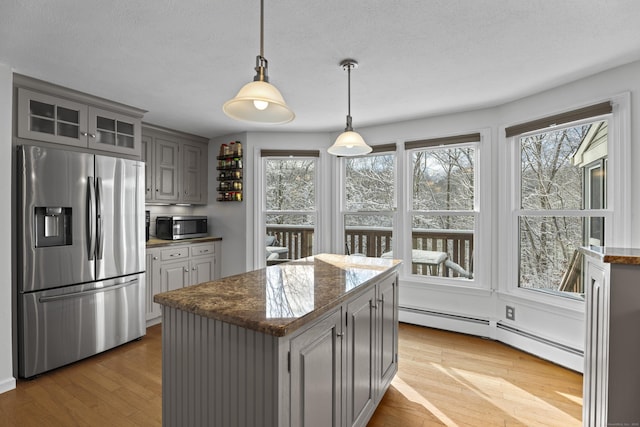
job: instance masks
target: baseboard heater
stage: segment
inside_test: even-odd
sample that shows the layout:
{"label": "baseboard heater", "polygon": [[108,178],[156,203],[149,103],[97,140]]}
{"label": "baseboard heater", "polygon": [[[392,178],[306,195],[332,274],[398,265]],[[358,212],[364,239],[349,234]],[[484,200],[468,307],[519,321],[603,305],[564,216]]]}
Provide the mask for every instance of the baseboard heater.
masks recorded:
{"label": "baseboard heater", "polygon": [[496,327],[505,331],[522,336],[527,338],[541,343],[572,354],[582,357],[584,356],[584,352],[581,350],[540,337],[505,324],[497,321]]}
{"label": "baseboard heater", "polygon": [[[582,357],[584,356],[584,352],[581,350],[532,334],[502,323],[497,321],[496,326],[497,328],[538,342],[569,353]],[[433,311],[408,307],[400,306],[398,310],[402,311],[425,315],[478,324],[489,326],[491,322],[487,319],[477,318]]]}
{"label": "baseboard heater", "polygon": [[476,318],[471,317],[438,312],[421,309],[399,306],[399,310],[424,315],[426,315],[443,318],[461,321],[474,323],[488,326],[490,323],[488,319]]}

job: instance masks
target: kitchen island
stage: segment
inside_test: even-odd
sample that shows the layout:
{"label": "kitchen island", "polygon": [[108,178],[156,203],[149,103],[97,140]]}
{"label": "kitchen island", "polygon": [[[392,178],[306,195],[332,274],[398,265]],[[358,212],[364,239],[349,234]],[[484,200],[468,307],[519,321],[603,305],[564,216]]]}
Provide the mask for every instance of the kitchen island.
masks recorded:
{"label": "kitchen island", "polygon": [[276,265],[219,280],[156,295],[154,301],[162,305],[163,339],[163,425],[168,426],[192,425],[231,426],[366,425],[397,370],[397,276],[399,260],[325,254]]}
{"label": "kitchen island", "polygon": [[585,361],[583,391],[583,426],[640,426],[640,406],[637,401],[640,394],[640,370],[637,357],[640,353],[640,336],[636,329],[640,323],[640,249],[630,248],[591,247],[580,249],[585,256],[585,317],[586,323],[585,338]]}

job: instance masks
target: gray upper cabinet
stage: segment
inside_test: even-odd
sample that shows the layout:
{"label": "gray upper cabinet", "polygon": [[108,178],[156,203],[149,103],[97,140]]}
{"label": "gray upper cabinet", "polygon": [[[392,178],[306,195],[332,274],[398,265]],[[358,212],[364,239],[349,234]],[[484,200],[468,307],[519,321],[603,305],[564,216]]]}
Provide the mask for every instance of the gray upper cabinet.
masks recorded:
{"label": "gray upper cabinet", "polygon": [[152,125],[144,124],[142,131],[142,157],[146,164],[146,202],[151,203],[169,203],[206,204],[208,199],[207,195],[208,189],[207,180],[208,168],[207,164],[208,148],[208,139]]}
{"label": "gray upper cabinet", "polygon": [[18,137],[23,138],[83,147],[87,147],[87,128],[88,106],[71,101],[35,92],[27,89],[18,88]]}
{"label": "gray upper cabinet", "polygon": [[204,198],[206,203],[206,196],[202,190],[202,183],[206,181],[206,173],[204,170],[206,167],[206,161],[203,166],[202,160],[206,158],[206,146],[184,143],[182,153],[183,158],[182,165],[182,175],[183,179],[182,194],[183,201],[187,203],[202,203]]}
{"label": "gray upper cabinet", "polygon": [[16,81],[31,84],[36,88],[17,86],[17,133],[18,138],[75,146],[127,155],[140,158],[141,119],[143,111],[97,98],[94,105],[90,95],[82,94],[38,81],[19,76]]}
{"label": "gray upper cabinet", "polygon": [[154,145],[155,197],[155,201],[178,202],[180,194],[178,189],[179,181],[178,168],[179,170],[179,143],[161,138],[155,138]]}
{"label": "gray upper cabinet", "polygon": [[153,180],[153,171],[155,162],[154,162],[152,137],[147,135],[142,135],[141,140],[141,159],[145,164],[145,201],[148,202],[153,200],[153,193],[154,189]]}
{"label": "gray upper cabinet", "polygon": [[140,148],[139,144],[141,133],[141,120],[132,118],[128,116],[101,109],[90,107],[89,110],[88,139],[87,143],[90,148],[126,154],[140,155]]}

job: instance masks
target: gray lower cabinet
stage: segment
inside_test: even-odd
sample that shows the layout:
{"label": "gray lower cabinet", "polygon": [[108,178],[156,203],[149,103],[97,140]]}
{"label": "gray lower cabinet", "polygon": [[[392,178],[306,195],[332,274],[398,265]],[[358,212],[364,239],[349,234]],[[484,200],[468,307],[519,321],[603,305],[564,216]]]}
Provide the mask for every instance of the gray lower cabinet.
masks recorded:
{"label": "gray lower cabinet", "polygon": [[347,426],[365,425],[374,410],[376,405],[375,363],[376,329],[376,287],[368,290],[347,304],[347,331],[346,335],[347,343],[346,349],[347,357],[346,371],[347,377],[346,398]]}
{"label": "gray lower cabinet", "polygon": [[160,249],[146,249],[146,316],[147,326],[159,322],[162,315],[161,306],[153,301],[153,296],[158,293],[162,293],[161,278],[161,272]]}
{"label": "gray lower cabinet", "polygon": [[[397,363],[398,347],[398,292],[396,275],[381,281],[377,288],[377,307],[378,313],[377,317],[378,337],[378,349],[376,353],[379,357],[376,360],[376,380],[378,383],[378,391],[382,390],[390,384],[398,369]],[[377,399],[379,403],[383,393],[379,393]]]}
{"label": "gray lower cabinet", "polygon": [[587,256],[585,280],[585,318],[586,322],[585,335],[585,361],[583,389],[583,426],[590,426],[637,425],[640,421],[640,407],[638,399],[640,395],[640,369],[638,369],[638,355],[640,355],[640,336],[637,331],[640,320],[640,265],[609,263]]}
{"label": "gray lower cabinet", "polygon": [[252,426],[275,427],[292,426],[365,426],[397,372],[397,277],[395,271],[360,289],[336,308],[287,335],[279,337],[216,319],[204,317],[169,306],[162,306],[163,330],[163,425]]}
{"label": "gray lower cabinet", "polygon": [[375,287],[366,291],[346,305],[346,353],[347,357],[346,370],[346,414],[348,426],[364,426],[370,418],[391,381],[397,371],[397,326],[398,322],[397,307],[397,281],[394,275],[381,280]]}
{"label": "gray lower cabinet", "polygon": [[291,402],[290,426],[342,426],[343,403],[342,388],[343,381],[342,374],[344,336],[343,332],[344,316],[341,307],[325,319],[318,322],[303,333],[291,339],[290,344]]}
{"label": "gray lower cabinet", "polygon": [[214,280],[220,278],[220,264],[218,260],[220,256],[220,241],[215,242],[174,244],[169,247],[151,248],[146,251],[146,259],[147,283],[146,314],[147,326],[159,323],[162,313],[160,305],[153,302],[153,295],[159,293],[177,289],[196,284]]}
{"label": "gray lower cabinet", "polygon": [[291,426],[366,426],[397,370],[397,281],[395,274],[385,278],[353,297],[328,317],[291,339]]}
{"label": "gray lower cabinet", "polygon": [[168,263],[164,262],[161,268],[161,282],[163,290],[170,291],[188,286],[189,274],[189,263],[188,259],[183,261],[176,261]]}

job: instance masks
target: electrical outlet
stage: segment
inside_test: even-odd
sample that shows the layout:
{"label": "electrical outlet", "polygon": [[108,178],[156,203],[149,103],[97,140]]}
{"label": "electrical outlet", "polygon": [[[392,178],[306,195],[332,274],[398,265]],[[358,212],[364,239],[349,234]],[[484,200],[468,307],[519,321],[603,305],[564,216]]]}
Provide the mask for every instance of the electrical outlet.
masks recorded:
{"label": "electrical outlet", "polygon": [[506,306],[506,318],[509,320],[515,320],[515,308],[511,306]]}

